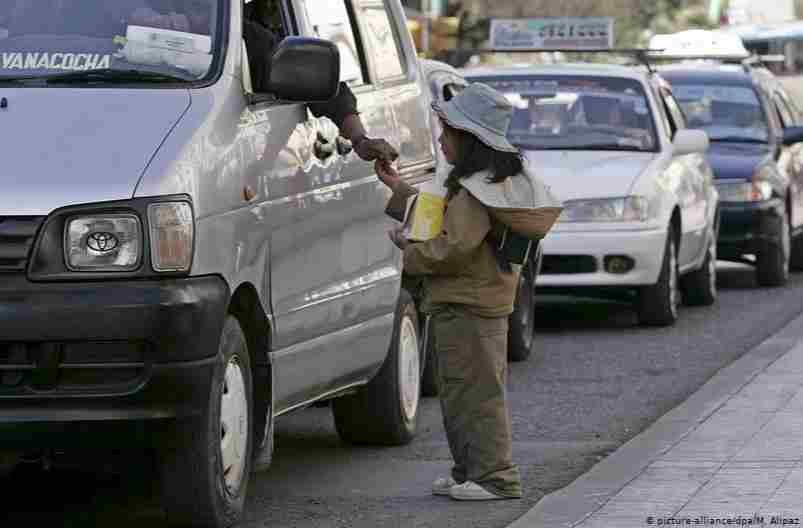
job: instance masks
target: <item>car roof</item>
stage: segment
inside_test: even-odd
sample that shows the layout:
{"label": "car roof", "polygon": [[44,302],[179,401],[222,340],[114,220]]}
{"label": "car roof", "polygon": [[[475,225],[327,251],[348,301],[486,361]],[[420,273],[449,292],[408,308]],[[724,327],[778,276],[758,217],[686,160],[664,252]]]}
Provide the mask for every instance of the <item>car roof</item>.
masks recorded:
{"label": "car roof", "polygon": [[697,82],[709,84],[721,84],[750,87],[755,84],[751,70],[737,65],[710,63],[692,63],[663,66],[659,68],[660,76],[670,82]]}
{"label": "car roof", "polygon": [[544,75],[572,75],[596,77],[614,77],[631,79],[646,82],[648,73],[645,68],[630,66],[608,64],[570,63],[560,63],[562,64],[544,65],[496,66],[486,66],[466,69],[462,69],[460,73],[467,78],[482,77]]}

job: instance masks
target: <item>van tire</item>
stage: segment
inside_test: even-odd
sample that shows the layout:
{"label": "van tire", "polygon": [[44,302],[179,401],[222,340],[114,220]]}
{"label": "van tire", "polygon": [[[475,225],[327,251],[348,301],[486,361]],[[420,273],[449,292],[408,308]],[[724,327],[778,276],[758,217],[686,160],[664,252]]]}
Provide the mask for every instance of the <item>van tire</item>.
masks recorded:
{"label": "van tire", "polygon": [[377,375],[365,386],[355,393],[334,399],[332,403],[332,411],[337,432],[343,441],[354,444],[401,445],[409,443],[415,435],[420,395],[421,367],[421,352],[418,343],[418,315],[412,298],[406,290],[402,290],[396,311],[391,343],[387,356]]}
{"label": "van tire", "polygon": [[507,359],[512,362],[520,362],[529,358],[534,343],[535,333],[535,297],[534,293],[535,285],[535,278],[530,270],[530,266],[523,268],[520,277],[513,312],[509,317],[508,343]]}
{"label": "van tire", "polygon": [[[252,379],[247,342],[238,320],[230,314],[225,321],[220,340],[218,358],[215,364],[208,402],[199,417],[179,421],[174,428],[174,442],[159,451],[163,504],[170,524],[176,524],[219,528],[234,525],[242,516],[253,456],[253,398]],[[227,483],[223,464],[229,464],[229,471],[235,472]],[[225,455],[223,442],[233,448]]]}
{"label": "van tire", "polygon": [[670,227],[667,232],[664,255],[661,268],[657,282],[652,285],[641,287],[639,293],[637,302],[638,318],[641,325],[658,326],[668,326],[673,324],[677,321],[680,296],[676,235],[674,227]]}

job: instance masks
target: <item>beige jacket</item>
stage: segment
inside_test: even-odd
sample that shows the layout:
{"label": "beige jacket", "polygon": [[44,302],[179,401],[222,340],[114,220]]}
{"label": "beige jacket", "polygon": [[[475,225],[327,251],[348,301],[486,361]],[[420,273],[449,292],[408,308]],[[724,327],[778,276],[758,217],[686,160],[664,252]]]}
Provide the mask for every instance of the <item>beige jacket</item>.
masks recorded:
{"label": "beige jacket", "polygon": [[[435,304],[459,304],[477,315],[485,317],[503,317],[512,313],[518,284],[519,268],[513,265],[513,272],[502,272],[490,243],[485,240],[491,231],[497,240],[506,226],[516,226],[516,230],[535,240],[544,237],[560,213],[561,207],[544,186],[527,175],[520,175],[500,184],[487,184],[488,173],[481,172],[461,181],[462,187],[448,202],[442,234],[425,242],[409,244],[404,250],[403,265],[405,273],[414,276],[424,276],[426,284],[425,312]],[[408,198],[418,191],[406,183],[400,183],[386,208],[389,215],[402,221]]]}

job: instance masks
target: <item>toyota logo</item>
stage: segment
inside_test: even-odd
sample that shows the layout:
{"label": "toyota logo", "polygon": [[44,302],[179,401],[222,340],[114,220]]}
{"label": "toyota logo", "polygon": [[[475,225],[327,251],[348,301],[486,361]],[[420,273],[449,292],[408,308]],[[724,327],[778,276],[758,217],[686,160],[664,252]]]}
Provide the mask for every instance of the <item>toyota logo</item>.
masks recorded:
{"label": "toyota logo", "polygon": [[91,250],[102,253],[109,252],[117,248],[119,244],[119,240],[113,233],[107,232],[94,232],[89,235],[87,239],[87,245]]}

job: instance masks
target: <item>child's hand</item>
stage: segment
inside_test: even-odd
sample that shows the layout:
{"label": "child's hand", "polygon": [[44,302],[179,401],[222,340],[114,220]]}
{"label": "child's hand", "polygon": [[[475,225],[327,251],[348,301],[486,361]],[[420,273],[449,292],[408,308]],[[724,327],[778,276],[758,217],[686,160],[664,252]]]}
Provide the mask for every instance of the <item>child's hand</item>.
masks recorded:
{"label": "child's hand", "polygon": [[404,250],[406,246],[410,243],[404,236],[401,228],[388,231],[389,236],[391,240],[399,249]]}
{"label": "child's hand", "polygon": [[381,160],[376,160],[374,164],[374,168],[380,180],[394,192],[396,188],[401,179],[398,173],[392,166],[389,161]]}

